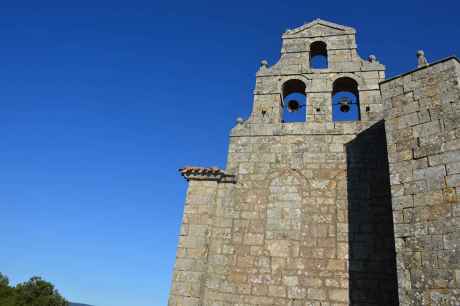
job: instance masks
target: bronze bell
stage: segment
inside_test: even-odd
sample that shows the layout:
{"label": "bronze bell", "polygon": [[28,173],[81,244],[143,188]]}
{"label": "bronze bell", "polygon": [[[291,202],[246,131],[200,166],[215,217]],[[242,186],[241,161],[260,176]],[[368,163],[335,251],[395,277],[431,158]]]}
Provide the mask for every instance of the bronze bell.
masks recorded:
{"label": "bronze bell", "polygon": [[288,112],[295,112],[299,111],[300,107],[300,105],[298,101],[294,100],[290,100],[288,103]]}
{"label": "bronze bell", "polygon": [[340,106],[340,111],[346,113],[350,111],[350,101],[346,98],[344,98],[339,102]]}

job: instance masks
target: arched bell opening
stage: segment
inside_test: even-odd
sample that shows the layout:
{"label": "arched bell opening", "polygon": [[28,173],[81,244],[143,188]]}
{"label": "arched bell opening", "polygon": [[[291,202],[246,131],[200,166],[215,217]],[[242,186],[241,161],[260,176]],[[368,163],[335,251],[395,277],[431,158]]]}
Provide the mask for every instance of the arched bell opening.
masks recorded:
{"label": "arched bell opening", "polygon": [[307,98],[305,93],[306,87],[305,83],[300,80],[293,79],[285,82],[282,87],[283,114],[283,118],[282,122],[303,122],[307,120],[306,112]]}
{"label": "arched bell opening", "polygon": [[332,102],[332,121],[355,121],[360,120],[359,93],[358,86],[356,81],[351,78],[347,77],[343,77],[338,79],[333,83]]}
{"label": "arched bell opening", "polygon": [[315,69],[324,69],[328,68],[328,63],[327,46],[325,42],[319,41],[315,41],[317,42],[313,42],[310,46],[310,68]]}

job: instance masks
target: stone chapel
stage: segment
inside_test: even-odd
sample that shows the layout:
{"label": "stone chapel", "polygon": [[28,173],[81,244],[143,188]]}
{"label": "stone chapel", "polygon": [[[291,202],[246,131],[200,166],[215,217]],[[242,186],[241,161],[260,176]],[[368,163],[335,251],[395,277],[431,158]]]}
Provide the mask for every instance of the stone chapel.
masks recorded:
{"label": "stone chapel", "polygon": [[460,61],[454,56],[431,63],[427,62],[422,51],[418,53],[418,65],[413,71],[385,80],[385,67],[373,54],[364,60],[357,54],[356,29],[317,19],[283,34],[280,60],[272,65],[263,60],[256,75],[252,112],[246,120],[239,118],[231,132],[226,169],[207,167],[184,167],[179,171],[188,182],[188,187],[169,302],[169,306],[237,306],[275,305],[298,306],[393,305],[460,305]]}

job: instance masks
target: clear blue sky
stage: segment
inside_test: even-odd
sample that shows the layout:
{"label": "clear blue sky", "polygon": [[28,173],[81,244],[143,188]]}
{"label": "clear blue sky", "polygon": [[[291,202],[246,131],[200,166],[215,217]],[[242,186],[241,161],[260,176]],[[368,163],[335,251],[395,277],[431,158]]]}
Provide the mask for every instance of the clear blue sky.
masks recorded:
{"label": "clear blue sky", "polygon": [[0,131],[2,147],[0,151],[0,271],[7,274],[15,284],[37,274],[53,282],[67,299],[102,306],[164,306],[167,301],[186,186],[176,169],[185,165],[225,166],[229,131],[238,116],[247,117],[250,112],[254,75],[262,58],[274,63],[279,57],[281,32],[318,17],[356,28],[359,51],[364,58],[373,53],[386,65],[388,77],[416,67],[416,49],[423,48],[429,61],[460,53],[460,5],[458,1],[263,1],[48,1],[39,1],[3,1],[0,6]]}

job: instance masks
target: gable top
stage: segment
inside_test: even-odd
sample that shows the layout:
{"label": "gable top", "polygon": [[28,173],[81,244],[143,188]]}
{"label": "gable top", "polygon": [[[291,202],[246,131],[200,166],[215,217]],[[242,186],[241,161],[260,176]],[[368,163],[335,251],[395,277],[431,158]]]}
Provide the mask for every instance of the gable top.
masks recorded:
{"label": "gable top", "polygon": [[283,38],[311,37],[336,35],[345,34],[355,34],[356,30],[351,27],[341,25],[320,19],[319,18],[296,28],[287,30],[283,35]]}

